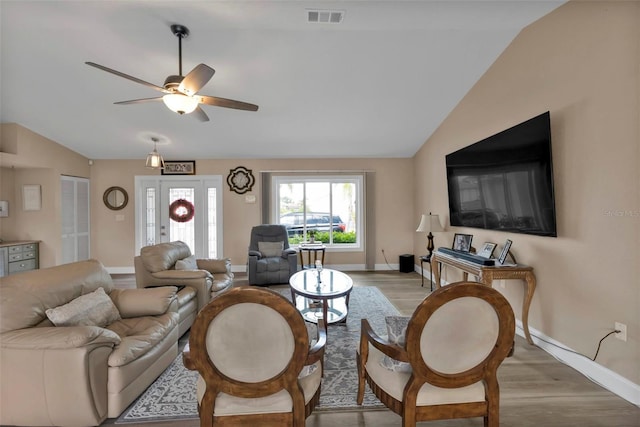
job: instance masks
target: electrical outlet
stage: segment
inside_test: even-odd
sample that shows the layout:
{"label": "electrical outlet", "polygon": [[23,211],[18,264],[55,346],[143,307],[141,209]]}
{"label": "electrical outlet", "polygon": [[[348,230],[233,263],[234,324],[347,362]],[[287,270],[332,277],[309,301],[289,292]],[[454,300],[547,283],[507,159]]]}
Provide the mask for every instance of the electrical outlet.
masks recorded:
{"label": "electrical outlet", "polygon": [[627,328],[626,324],[618,323],[620,322],[615,322],[614,325],[615,330],[621,332],[617,332],[615,335],[616,338],[625,342],[627,341]]}

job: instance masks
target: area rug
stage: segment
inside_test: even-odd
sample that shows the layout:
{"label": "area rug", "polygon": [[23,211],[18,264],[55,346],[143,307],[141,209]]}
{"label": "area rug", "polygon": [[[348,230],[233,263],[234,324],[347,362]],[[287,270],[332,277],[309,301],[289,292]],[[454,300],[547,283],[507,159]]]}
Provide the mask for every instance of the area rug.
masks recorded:
{"label": "area rug", "polygon": [[[315,411],[336,410],[368,410],[384,407],[366,386],[363,405],[356,405],[357,383],[357,371],[355,353],[359,342],[361,318],[367,318],[375,330],[385,334],[384,316],[397,315],[398,311],[376,287],[354,287],[350,299],[349,312],[346,323],[330,325],[328,329],[327,346],[325,350],[325,372],[319,404]],[[158,379],[117,419],[116,424],[174,420],[198,418],[195,385],[198,373],[184,368],[180,354]],[[290,299],[289,288],[278,290]]]}

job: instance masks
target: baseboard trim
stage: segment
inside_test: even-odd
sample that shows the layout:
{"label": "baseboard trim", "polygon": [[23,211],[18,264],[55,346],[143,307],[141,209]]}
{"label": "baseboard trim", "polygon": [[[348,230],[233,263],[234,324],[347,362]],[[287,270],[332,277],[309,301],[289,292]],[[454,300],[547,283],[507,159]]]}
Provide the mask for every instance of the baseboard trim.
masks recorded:
{"label": "baseboard trim", "polygon": [[135,271],[133,266],[129,267],[106,267],[107,270],[109,274],[135,274]]}
{"label": "baseboard trim", "polygon": [[[562,363],[571,367],[576,370],[595,383],[633,404],[640,407],[640,385],[636,384],[624,377],[592,360],[574,353],[572,349],[537,330],[534,328],[529,327],[530,334],[535,345],[542,349]],[[521,320],[516,320],[516,334],[526,339]],[[424,275],[426,279],[430,278],[429,272],[425,270]],[[420,267],[416,266],[415,271],[420,275]],[[442,280],[443,286],[449,283]]]}
{"label": "baseboard trim", "polygon": [[[544,350],[558,360],[576,370],[592,381],[622,398],[637,406],[640,406],[640,385],[634,383],[626,378],[588,358],[574,353],[572,349],[537,330],[534,328],[529,327],[530,334],[535,345]],[[519,336],[524,337],[524,332],[521,321],[517,319],[516,324],[516,332]]]}

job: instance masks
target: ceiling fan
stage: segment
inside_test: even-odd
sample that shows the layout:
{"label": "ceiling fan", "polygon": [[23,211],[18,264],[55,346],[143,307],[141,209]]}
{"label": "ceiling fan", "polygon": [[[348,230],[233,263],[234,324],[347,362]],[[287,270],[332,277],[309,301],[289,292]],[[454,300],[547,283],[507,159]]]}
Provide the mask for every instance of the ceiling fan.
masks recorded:
{"label": "ceiling fan", "polygon": [[209,81],[216,71],[205,64],[199,64],[185,76],[182,75],[182,39],[190,35],[187,27],[176,24],[171,26],[171,31],[179,39],[179,75],[171,75],[166,78],[162,87],[145,81],[110,68],[91,62],[85,62],[86,64],[146,86],[164,93],[164,96],[116,102],[114,103],[121,105],[160,101],[164,102],[167,107],[178,114],[187,114],[194,112],[196,117],[201,121],[209,121],[207,114],[200,108],[199,104],[203,104],[249,111],[258,111],[257,105],[234,100],[197,94],[200,89]]}

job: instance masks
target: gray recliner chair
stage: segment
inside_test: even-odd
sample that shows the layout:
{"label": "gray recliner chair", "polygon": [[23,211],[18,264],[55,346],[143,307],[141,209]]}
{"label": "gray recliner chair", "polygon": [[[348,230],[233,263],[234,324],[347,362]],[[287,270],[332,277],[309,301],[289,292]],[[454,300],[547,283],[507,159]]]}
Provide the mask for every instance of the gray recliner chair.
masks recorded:
{"label": "gray recliner chair", "polygon": [[289,279],[297,270],[297,252],[289,246],[287,228],[283,225],[260,225],[252,227],[248,256],[248,266],[247,270],[249,285],[259,285],[282,284],[288,283]]}

